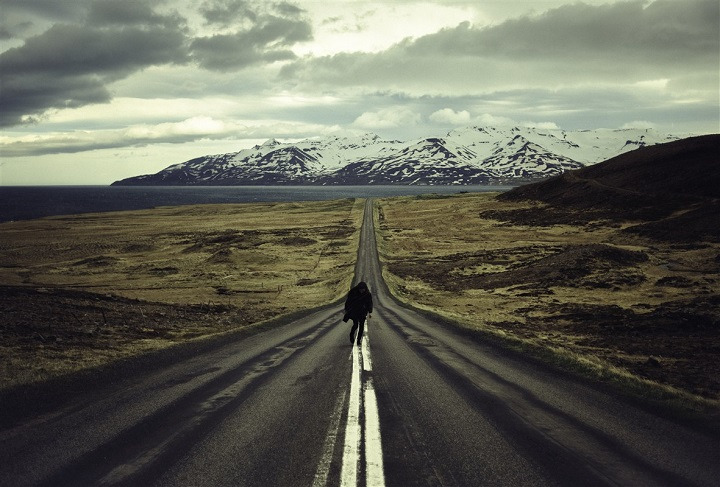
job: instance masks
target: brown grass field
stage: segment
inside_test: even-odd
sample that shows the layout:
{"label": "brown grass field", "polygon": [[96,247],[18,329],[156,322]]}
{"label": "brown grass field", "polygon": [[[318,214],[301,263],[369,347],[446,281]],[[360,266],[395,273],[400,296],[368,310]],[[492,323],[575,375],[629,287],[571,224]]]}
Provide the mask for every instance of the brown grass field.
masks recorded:
{"label": "brown grass field", "polygon": [[205,205],[161,208],[150,210],[76,215],[0,224],[0,308],[3,318],[0,327],[0,389],[31,383],[208,335],[250,326],[278,316],[325,305],[340,298],[348,289],[353,276],[364,201],[348,200],[271,204]]}
{"label": "brown grass field", "polygon": [[718,408],[720,396],[720,244],[711,242],[675,243],[649,239],[625,230],[635,222],[589,221],[566,214],[556,223],[553,210],[539,202],[499,202],[493,194],[464,194],[451,196],[424,196],[379,200],[377,204],[378,242],[386,280],[392,292],[405,302],[443,316],[459,325],[510,345],[601,379],[607,378],[681,397],[681,401]]}
{"label": "brown grass field", "polygon": [[[720,243],[713,242],[680,243],[650,239],[641,233],[624,231],[636,223],[573,218],[567,212],[560,218],[542,203],[497,201],[493,193],[383,199],[376,202],[376,227],[386,281],[395,295],[410,305],[436,313],[473,332],[595,378],[615,380],[680,399],[688,404],[718,407],[720,394]],[[361,199],[324,202],[191,206],[49,218],[0,224],[0,335],[0,389],[37,382],[142,353],[232,330],[249,330],[271,318],[327,304],[345,295],[354,271],[363,207]]]}

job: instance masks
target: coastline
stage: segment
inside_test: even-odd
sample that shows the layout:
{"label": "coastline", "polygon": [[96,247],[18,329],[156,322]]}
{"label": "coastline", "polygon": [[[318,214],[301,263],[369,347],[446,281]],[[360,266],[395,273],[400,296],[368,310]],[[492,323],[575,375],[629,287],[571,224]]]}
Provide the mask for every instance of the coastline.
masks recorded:
{"label": "coastline", "polygon": [[504,191],[512,188],[516,185],[427,186],[417,185],[326,186],[188,186],[0,186],[0,222],[26,220],[44,217],[74,215],[88,213],[137,210],[168,206],[179,206],[201,204],[221,204],[333,200],[345,198],[373,198],[436,193],[449,194],[464,192]]}

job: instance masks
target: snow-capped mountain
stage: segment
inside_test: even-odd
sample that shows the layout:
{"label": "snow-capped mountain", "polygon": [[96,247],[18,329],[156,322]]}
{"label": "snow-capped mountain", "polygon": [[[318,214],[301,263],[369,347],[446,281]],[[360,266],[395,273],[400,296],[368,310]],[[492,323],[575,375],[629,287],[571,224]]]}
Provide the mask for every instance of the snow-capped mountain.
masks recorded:
{"label": "snow-capped mountain", "polygon": [[155,174],[134,177],[115,182],[114,185],[256,185],[353,184],[463,184],[510,183],[543,178],[596,163],[637,148],[678,139],[647,129],[569,131],[514,127],[509,128],[467,127],[451,131],[442,138],[435,137],[405,142],[384,140],[372,133],[359,136],[314,138],[292,143],[282,143],[272,139],[259,146],[233,153],[201,157],[171,166]]}

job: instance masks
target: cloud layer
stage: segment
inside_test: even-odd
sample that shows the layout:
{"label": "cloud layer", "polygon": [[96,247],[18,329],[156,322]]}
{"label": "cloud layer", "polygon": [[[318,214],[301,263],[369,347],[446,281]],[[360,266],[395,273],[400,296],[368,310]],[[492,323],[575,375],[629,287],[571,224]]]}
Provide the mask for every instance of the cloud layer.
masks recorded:
{"label": "cloud layer", "polygon": [[312,40],[312,31],[310,23],[305,17],[302,9],[287,3],[274,4],[269,9],[257,10],[246,1],[207,2],[200,8],[207,23],[220,25],[224,27],[240,24],[241,28],[228,33],[196,38],[190,43],[190,52],[201,67],[212,70],[225,71],[237,70],[256,63],[266,63],[294,59],[296,56],[291,48],[297,43]]}
{"label": "cloud layer", "polygon": [[[214,33],[211,26],[204,29],[212,35],[201,35],[189,28],[187,19],[176,12],[160,13],[151,7],[155,3],[144,0],[97,0],[93,2],[80,2],[75,9],[50,9],[62,22],[56,23],[40,34],[29,37],[19,46],[8,49],[0,54],[0,126],[11,126],[26,122],[50,109],[73,108],[95,103],[105,103],[112,99],[110,84],[150,67],[193,64],[208,70],[229,71],[241,69],[254,64],[295,59],[291,48],[295,43],[312,39],[311,27],[302,10],[287,3],[274,4],[269,7],[262,3],[235,1],[204,2],[200,10],[209,24],[225,27],[241,17],[243,21],[232,32]],[[30,1],[26,4],[11,1],[9,7],[33,11],[49,3]],[[11,38],[10,29],[6,26],[3,30]]]}
{"label": "cloud layer", "polygon": [[[497,90],[529,87],[555,89],[562,86],[582,84],[629,83],[660,78],[684,79],[689,73],[716,73],[718,66],[720,8],[715,0],[690,0],[685,2],[659,0],[648,5],[643,0],[596,6],[574,4],[561,7],[538,16],[515,19],[490,27],[474,26],[467,22],[418,39],[410,39],[381,53],[343,53],[331,56],[298,60],[282,69],[287,81],[303,88],[316,87],[330,88],[347,87],[381,90],[395,90],[418,94],[452,92],[456,94],[479,94]],[[705,85],[696,88],[707,90],[718,87]]]}
{"label": "cloud layer", "polygon": [[343,130],[375,131],[384,137],[405,139],[433,135],[456,126],[472,124],[524,124],[551,128],[650,127],[683,133],[720,132],[720,6],[716,0],[587,0],[583,3],[560,0],[529,2],[461,2],[434,0],[395,2],[317,2],[313,0],[161,0],[2,0],[0,35],[0,154],[5,158],[38,157],[167,143],[180,144],[203,141],[247,140],[264,137],[306,137]]}

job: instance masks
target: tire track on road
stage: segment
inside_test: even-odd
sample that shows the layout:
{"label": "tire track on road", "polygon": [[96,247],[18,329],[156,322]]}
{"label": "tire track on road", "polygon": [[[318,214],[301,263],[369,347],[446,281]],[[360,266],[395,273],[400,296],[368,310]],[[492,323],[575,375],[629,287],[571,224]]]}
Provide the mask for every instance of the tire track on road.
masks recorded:
{"label": "tire track on road", "polygon": [[621,485],[662,484],[682,485],[690,482],[673,472],[651,463],[615,438],[544,401],[531,391],[491,371],[413,325],[411,319],[412,311],[403,309],[404,316],[384,306],[379,312],[391,330],[399,337],[424,361],[445,378],[447,383],[466,398],[468,404],[489,420],[529,459],[540,466],[554,465],[561,466],[548,472],[566,485],[604,485],[617,483]]}
{"label": "tire track on road", "polygon": [[79,458],[39,484],[46,487],[58,487],[66,485],[147,485],[162,474],[164,470],[193,445],[198,442],[275,374],[291,364],[294,357],[309,343],[328,333],[340,316],[336,313],[301,335],[293,337],[219,375],[125,430],[106,443]]}

